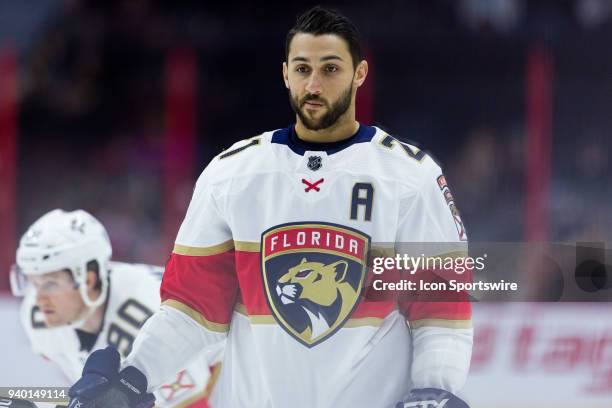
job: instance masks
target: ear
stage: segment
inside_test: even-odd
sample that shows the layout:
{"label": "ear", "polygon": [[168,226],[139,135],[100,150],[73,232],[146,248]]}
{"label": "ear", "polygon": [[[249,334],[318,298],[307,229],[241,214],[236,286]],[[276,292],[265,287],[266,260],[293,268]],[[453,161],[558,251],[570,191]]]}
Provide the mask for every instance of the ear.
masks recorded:
{"label": "ear", "polygon": [[345,261],[337,261],[336,263],[332,264],[336,274],[336,279],[335,279],[337,283],[340,283],[344,281],[346,277],[348,268],[348,263]]}
{"label": "ear", "polygon": [[286,88],[289,89],[288,76],[288,67],[286,62],[283,62],[283,66],[282,70],[283,78]]}
{"label": "ear", "polygon": [[300,263],[301,264],[302,264],[308,261],[306,259],[305,257],[303,258],[302,259]]}
{"label": "ear", "polygon": [[362,60],[358,65],[356,68],[356,70],[354,78],[354,84],[355,88],[357,88],[361,86],[365,81],[368,73],[368,64],[366,60]]}

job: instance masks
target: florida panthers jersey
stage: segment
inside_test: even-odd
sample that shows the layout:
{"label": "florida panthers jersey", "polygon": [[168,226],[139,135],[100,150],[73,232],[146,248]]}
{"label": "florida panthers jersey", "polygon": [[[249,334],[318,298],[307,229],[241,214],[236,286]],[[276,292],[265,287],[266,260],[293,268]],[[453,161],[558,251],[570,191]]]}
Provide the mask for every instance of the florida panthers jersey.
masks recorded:
{"label": "florida panthers jersey", "polygon": [[[72,384],[79,379],[86,359],[92,351],[111,345],[116,347],[122,356],[126,356],[131,349],[133,341],[143,324],[160,306],[159,289],[163,270],[159,267],[148,265],[111,262],[109,276],[109,294],[102,326],[93,346],[90,350],[83,349],[81,342],[75,330],[68,326],[53,328],[47,328],[40,312],[35,304],[35,292],[29,292],[22,304],[21,311],[22,323],[29,338],[33,350],[59,365]],[[195,357],[189,366],[178,373],[173,373],[166,378],[167,382],[156,393],[156,404],[160,407],[187,407],[197,401],[197,407],[203,407],[204,394],[210,374],[207,356],[201,355]]]}
{"label": "florida panthers jersey", "polygon": [[[308,144],[297,137],[293,126],[239,142],[212,160],[197,182],[194,194],[166,269],[161,287],[163,310],[145,325],[145,336],[128,360],[144,371],[152,381],[164,370],[164,363],[153,358],[156,348],[168,347],[160,340],[162,331],[180,332],[204,348],[227,337],[223,367],[213,401],[214,408],[347,407],[391,407],[413,387],[437,387],[456,392],[466,378],[471,352],[471,312],[469,302],[424,302],[407,304],[392,300],[369,301],[362,296],[372,274],[368,267],[368,255],[372,247],[381,243],[418,242],[451,242],[464,249],[466,234],[438,165],[422,151],[398,141],[378,128],[361,125],[357,133],[347,140],[329,144]],[[186,326],[198,324],[198,331],[189,331]]]}

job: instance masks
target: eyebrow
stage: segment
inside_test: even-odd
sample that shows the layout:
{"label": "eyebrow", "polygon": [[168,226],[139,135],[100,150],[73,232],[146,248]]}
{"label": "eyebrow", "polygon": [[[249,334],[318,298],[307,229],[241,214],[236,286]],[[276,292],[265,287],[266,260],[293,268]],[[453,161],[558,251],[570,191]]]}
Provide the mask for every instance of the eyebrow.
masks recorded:
{"label": "eyebrow", "polygon": [[[320,58],[320,62],[324,62],[332,60],[336,60],[343,61],[343,60],[340,56],[334,55],[331,55]],[[296,57],[291,60],[291,62],[309,62],[309,59],[304,57]]]}

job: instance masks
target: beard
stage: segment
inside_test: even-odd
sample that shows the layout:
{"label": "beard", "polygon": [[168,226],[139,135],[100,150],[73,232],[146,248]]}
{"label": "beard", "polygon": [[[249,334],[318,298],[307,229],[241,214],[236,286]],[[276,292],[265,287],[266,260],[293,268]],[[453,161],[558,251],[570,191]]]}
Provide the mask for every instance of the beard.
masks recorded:
{"label": "beard", "polygon": [[[353,85],[351,84],[340,96],[337,101],[330,106],[328,102],[322,99],[318,96],[307,93],[300,101],[298,96],[294,96],[289,89],[290,106],[298,116],[305,127],[309,130],[316,131],[329,128],[335,124],[342,115],[344,115],[350,106],[352,97]],[[304,106],[307,101],[314,101],[322,104],[328,109],[320,118],[316,119],[308,117],[304,110]]]}

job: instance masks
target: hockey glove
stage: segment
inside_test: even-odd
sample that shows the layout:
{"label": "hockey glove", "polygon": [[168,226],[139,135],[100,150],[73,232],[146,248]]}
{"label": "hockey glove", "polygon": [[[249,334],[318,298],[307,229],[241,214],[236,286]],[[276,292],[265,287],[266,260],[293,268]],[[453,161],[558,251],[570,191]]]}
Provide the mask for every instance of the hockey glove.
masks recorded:
{"label": "hockey glove", "polygon": [[147,381],[144,375],[135,367],[129,366],[119,372],[120,360],[119,354],[112,346],[105,349],[96,351],[89,356],[85,364],[81,377],[69,390],[70,401],[69,408],[149,408],[154,406],[155,397],[150,393],[146,393]]}
{"label": "hockey glove", "polygon": [[427,388],[423,389],[417,389],[412,391],[408,397],[403,402],[399,402],[396,406],[396,408],[469,408],[469,406],[462,400],[453,394],[444,390],[433,388]]}

